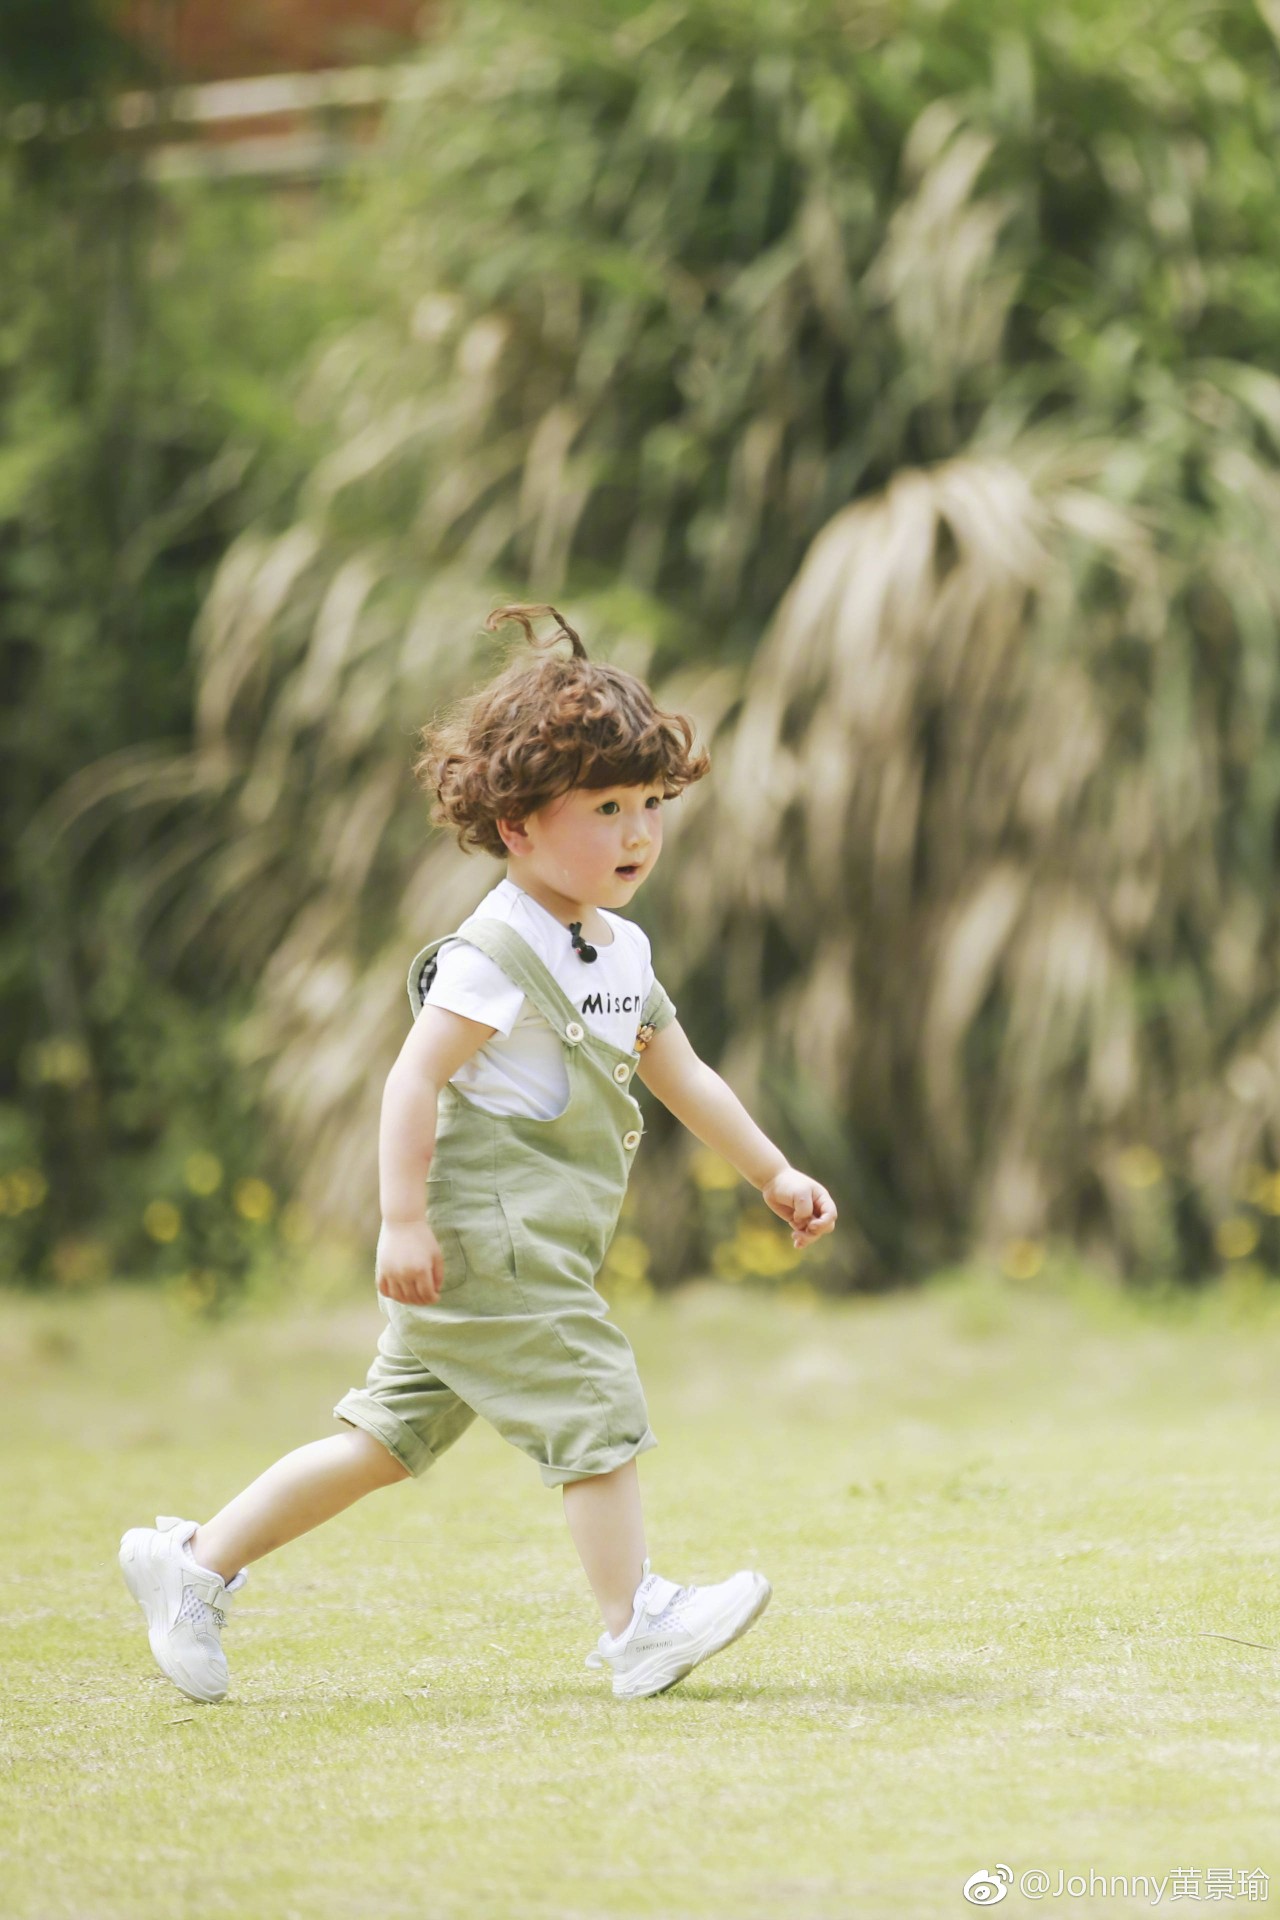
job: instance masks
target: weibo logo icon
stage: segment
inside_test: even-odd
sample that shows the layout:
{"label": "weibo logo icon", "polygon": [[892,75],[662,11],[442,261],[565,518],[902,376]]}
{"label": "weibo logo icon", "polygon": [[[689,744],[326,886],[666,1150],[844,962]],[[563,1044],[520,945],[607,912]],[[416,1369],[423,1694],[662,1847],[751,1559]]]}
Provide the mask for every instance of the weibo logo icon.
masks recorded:
{"label": "weibo logo icon", "polygon": [[993,1872],[983,1869],[976,1872],[967,1879],[962,1889],[964,1898],[972,1904],[984,1906],[994,1906],[1004,1899],[1014,1879],[1013,1871],[1006,1865],[998,1862]]}

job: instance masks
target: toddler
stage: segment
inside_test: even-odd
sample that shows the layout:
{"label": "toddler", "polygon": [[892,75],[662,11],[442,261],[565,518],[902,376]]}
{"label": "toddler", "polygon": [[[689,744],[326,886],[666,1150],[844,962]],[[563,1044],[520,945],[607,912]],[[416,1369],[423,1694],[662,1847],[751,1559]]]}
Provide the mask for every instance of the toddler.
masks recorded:
{"label": "toddler", "polygon": [[644,1128],[633,1073],[702,1141],[735,1165],[804,1247],[833,1228],[837,1212],[825,1188],[787,1163],[718,1074],[696,1056],[652,967],[647,936],[622,913],[662,852],[663,805],[709,769],[686,716],[661,712],[636,676],[591,662],[578,636],[551,607],[509,607],[490,615],[488,629],[513,619],[537,647],[532,617],[550,613],[573,655],[524,655],[423,734],[416,775],[435,794],[434,821],[452,826],[462,844],[506,859],[507,873],[456,932],[433,941],[414,958],[408,984],[415,1020],[386,1082],[380,1119],[380,1225],[375,1278],[385,1324],[363,1389],[349,1391],[333,1411],[346,1430],[288,1453],[206,1523],[167,1517],[123,1535],[121,1569],[147,1620],[151,1650],[165,1674],[192,1700],[218,1702],[229,1687],[220,1629],[250,1564],[380,1487],[423,1474],[479,1414],[539,1465],[544,1484],[561,1487],[568,1527],[604,1619],[589,1665],[608,1669],[618,1698],[659,1694],[744,1633],[762,1614],[772,1590],[761,1574],[743,1570],[712,1586],[682,1586],[649,1570],[635,1459],[655,1444],[632,1352],[596,1286]]}

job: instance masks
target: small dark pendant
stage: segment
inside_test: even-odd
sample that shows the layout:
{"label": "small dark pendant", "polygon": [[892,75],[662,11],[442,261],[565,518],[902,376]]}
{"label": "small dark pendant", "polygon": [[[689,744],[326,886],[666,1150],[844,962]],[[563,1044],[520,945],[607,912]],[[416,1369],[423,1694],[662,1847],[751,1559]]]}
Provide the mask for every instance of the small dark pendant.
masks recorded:
{"label": "small dark pendant", "polygon": [[572,945],[581,960],[585,962],[594,962],[597,958],[597,951],[595,947],[583,941],[582,936],[582,921],[569,923],[569,928],[572,938]]}

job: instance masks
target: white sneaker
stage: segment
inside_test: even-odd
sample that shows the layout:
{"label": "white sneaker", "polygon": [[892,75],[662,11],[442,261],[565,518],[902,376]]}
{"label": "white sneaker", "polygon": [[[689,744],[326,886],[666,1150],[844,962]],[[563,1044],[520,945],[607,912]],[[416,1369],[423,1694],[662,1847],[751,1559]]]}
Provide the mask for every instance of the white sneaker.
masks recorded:
{"label": "white sneaker", "polygon": [[210,1704],[225,1698],[230,1675],[219,1637],[232,1596],[247,1582],[247,1569],[242,1569],[228,1585],[218,1573],[198,1565],[186,1548],[199,1523],[170,1516],[157,1516],[156,1528],[134,1528],[124,1533],[119,1552],[121,1570],[131,1593],[141,1606],[148,1625],[151,1650],[164,1673],[191,1699]]}
{"label": "white sneaker", "polygon": [[684,1678],[696,1665],[736,1640],[761,1616],[771,1596],[771,1584],[760,1574],[743,1570],[716,1585],[682,1587],[651,1573],[649,1559],[645,1559],[643,1578],[634,1596],[632,1621],[621,1636],[601,1635],[596,1650],[587,1656],[587,1666],[612,1668],[614,1696],[622,1698],[639,1698],[662,1692]]}

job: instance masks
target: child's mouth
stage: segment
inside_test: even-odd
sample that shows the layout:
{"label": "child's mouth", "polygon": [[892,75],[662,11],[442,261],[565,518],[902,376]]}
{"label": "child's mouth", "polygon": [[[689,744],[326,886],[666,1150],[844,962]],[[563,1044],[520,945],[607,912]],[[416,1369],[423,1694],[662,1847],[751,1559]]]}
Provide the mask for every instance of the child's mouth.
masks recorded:
{"label": "child's mouth", "polygon": [[633,878],[639,873],[639,863],[634,865],[619,867],[615,870],[621,877],[628,878]]}

